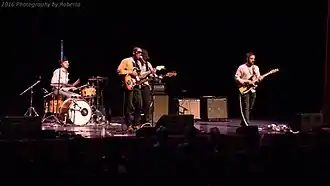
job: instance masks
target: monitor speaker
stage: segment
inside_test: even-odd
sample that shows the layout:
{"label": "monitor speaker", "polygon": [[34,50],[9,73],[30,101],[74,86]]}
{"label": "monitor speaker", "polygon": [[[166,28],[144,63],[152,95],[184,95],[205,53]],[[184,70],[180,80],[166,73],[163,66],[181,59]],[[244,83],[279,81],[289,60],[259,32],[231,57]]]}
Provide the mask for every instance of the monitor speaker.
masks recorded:
{"label": "monitor speaker", "polygon": [[312,130],[317,128],[323,126],[323,115],[320,113],[296,113],[293,118],[289,124],[293,131],[307,132],[312,131]]}
{"label": "monitor speaker", "polygon": [[156,124],[155,128],[158,130],[161,130],[162,128],[168,132],[170,134],[184,134],[190,131],[194,131],[195,130],[194,125],[194,115],[163,115],[158,121]]}
{"label": "monitor speaker", "polygon": [[41,136],[42,129],[41,125],[41,117],[34,117],[14,116],[7,116],[2,119],[1,124],[0,130],[3,138],[10,139],[15,139],[32,138],[36,138]]}

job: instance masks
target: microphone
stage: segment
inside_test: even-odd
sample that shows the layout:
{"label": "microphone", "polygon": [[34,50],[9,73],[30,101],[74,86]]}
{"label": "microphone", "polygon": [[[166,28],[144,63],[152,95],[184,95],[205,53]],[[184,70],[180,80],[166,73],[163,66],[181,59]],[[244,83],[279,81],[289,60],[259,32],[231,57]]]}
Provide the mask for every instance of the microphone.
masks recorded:
{"label": "microphone", "polygon": [[145,62],[144,58],[142,57],[144,56],[140,56],[139,59],[143,62]]}

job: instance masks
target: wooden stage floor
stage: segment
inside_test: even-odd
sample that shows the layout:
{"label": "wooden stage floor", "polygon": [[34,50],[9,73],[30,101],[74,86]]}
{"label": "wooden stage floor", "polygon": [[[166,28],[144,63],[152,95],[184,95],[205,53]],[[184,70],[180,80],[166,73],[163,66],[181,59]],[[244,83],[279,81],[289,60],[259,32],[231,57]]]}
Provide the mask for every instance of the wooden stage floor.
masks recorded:
{"label": "wooden stage floor", "polygon": [[[108,124],[88,124],[83,126],[79,126],[67,125],[65,126],[52,123],[43,123],[42,128],[44,130],[51,130],[57,132],[68,132],[72,133],[76,135],[80,135],[85,138],[99,138],[114,137],[135,136],[135,134],[129,134],[122,130],[123,119],[119,118],[115,118]],[[217,127],[221,134],[230,135],[236,133],[236,129],[240,126],[240,119],[229,119],[228,122],[210,122],[196,121],[194,125],[196,129],[200,131],[205,133],[209,133],[211,128]],[[273,124],[276,125],[287,125],[287,123],[283,123],[276,121],[256,120],[251,121],[251,126],[257,126],[260,133],[265,132],[269,132],[266,127]]]}

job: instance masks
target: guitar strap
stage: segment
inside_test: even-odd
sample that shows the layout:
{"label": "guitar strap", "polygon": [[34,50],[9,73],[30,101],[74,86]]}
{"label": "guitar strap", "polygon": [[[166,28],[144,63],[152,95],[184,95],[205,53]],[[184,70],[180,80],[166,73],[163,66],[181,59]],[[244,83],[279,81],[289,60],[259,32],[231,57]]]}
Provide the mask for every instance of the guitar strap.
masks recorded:
{"label": "guitar strap", "polygon": [[132,59],[133,68],[138,68],[138,67],[137,63],[133,60]]}
{"label": "guitar strap", "polygon": [[147,60],[145,64],[146,66],[146,71],[149,71],[149,62]]}

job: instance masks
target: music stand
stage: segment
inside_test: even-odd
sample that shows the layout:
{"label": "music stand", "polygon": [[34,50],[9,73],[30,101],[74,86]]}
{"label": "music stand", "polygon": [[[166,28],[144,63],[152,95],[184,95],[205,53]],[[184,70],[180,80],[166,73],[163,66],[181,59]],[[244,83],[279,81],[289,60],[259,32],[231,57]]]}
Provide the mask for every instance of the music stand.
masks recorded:
{"label": "music stand", "polygon": [[40,83],[42,81],[40,80],[39,80],[25,90],[19,95],[22,95],[26,93],[26,92],[30,90],[30,105],[25,114],[24,115],[24,116],[33,117],[38,117],[39,115],[36,111],[34,107],[33,106],[33,87]]}

